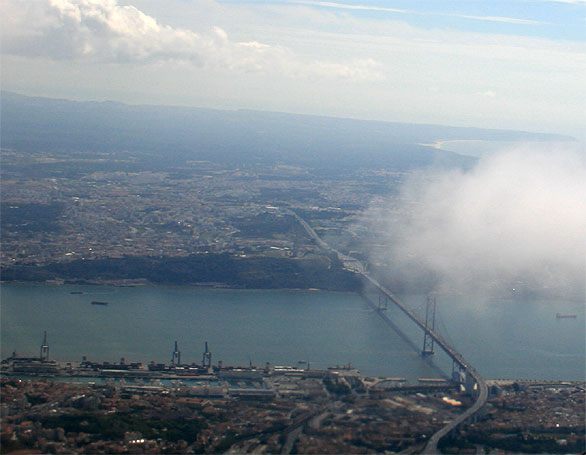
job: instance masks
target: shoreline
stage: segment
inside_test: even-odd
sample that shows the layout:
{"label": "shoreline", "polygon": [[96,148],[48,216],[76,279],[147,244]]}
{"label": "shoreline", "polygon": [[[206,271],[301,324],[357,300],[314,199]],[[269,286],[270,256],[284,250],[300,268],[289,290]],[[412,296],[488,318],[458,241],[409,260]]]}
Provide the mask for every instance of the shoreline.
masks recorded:
{"label": "shoreline", "polygon": [[[44,286],[54,287],[71,286],[88,286],[122,288],[176,288],[206,290],[223,291],[288,291],[297,292],[351,294],[362,296],[362,290],[351,291],[347,290],[330,289],[307,287],[309,288],[265,287],[251,287],[233,286],[221,283],[216,285],[205,283],[186,283],[182,284],[170,283],[154,283],[147,281],[136,283],[120,283],[119,281],[103,280],[98,280],[90,282],[70,282],[67,279],[61,282],[12,280],[0,280],[0,290],[4,285],[23,286],[33,286],[37,287]],[[533,301],[541,303],[548,301],[552,299],[561,300],[574,304],[584,304],[584,300],[579,296],[557,295],[559,296],[543,296],[532,299]],[[477,297],[507,301],[515,299],[498,294],[490,294]],[[449,297],[458,296],[461,294],[435,293],[437,297]],[[416,295],[416,292],[407,292],[407,295]],[[423,296],[427,293],[421,292],[420,295]]]}
{"label": "shoreline", "polygon": [[24,281],[16,280],[4,281],[0,280],[0,288],[5,285],[20,286],[33,286],[37,287],[46,286],[58,288],[59,287],[71,287],[76,286],[83,287],[87,286],[121,288],[177,288],[220,291],[257,291],[277,292],[284,291],[316,293],[325,293],[348,294],[361,295],[360,291],[355,291],[315,288],[304,288],[268,287],[264,288],[240,287],[221,284],[216,286],[207,284],[192,283],[178,284],[168,284],[147,282],[134,284],[122,284],[105,280],[98,280],[94,282],[74,283],[70,282],[56,283],[41,281]]}

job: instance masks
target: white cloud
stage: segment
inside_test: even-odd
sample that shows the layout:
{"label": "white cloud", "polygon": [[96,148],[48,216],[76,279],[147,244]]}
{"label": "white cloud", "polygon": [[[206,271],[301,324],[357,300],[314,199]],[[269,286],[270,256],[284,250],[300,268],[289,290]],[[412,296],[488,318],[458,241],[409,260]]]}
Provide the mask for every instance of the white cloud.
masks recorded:
{"label": "white cloud", "polygon": [[453,14],[443,13],[440,15],[446,16],[463,18],[467,19],[494,22],[508,23],[522,25],[537,25],[544,24],[544,22],[526,19],[516,18],[497,16],[480,16],[457,14]]}
{"label": "white cloud", "polygon": [[114,0],[95,1],[89,0],[72,1],[68,0],[50,0],[41,2],[3,2],[3,15],[5,19],[2,35],[4,53],[34,57],[48,57],[54,59],[79,59],[109,62],[148,61],[160,59],[188,59],[197,64],[204,64],[209,53],[217,49],[222,38],[213,34],[204,37],[187,30],[175,29],[160,24],[153,18],[144,14],[132,6],[118,6]]}
{"label": "white cloud", "polygon": [[404,13],[410,13],[413,11],[402,9],[392,8],[386,7],[382,7],[370,5],[345,4],[334,2],[325,1],[301,0],[294,0],[294,3],[315,6],[333,8],[339,9],[358,10],[379,11],[383,12]]}
{"label": "white cloud", "polygon": [[488,91],[481,92],[480,95],[481,95],[488,98],[492,98],[496,97],[497,93],[491,90],[486,90]]}
{"label": "white cloud", "polygon": [[357,59],[335,62],[326,60],[306,61],[285,46],[271,45],[255,41],[238,42],[230,40],[225,30],[214,25],[201,32],[165,25],[131,5],[121,6],[114,0],[48,0],[41,2],[6,1],[2,3],[3,26],[2,31],[2,50],[5,54],[65,60],[118,63],[187,62],[195,66],[211,69],[226,69],[243,72],[279,73],[285,76],[339,78],[358,80],[377,80],[382,77],[372,59]]}
{"label": "white cloud", "polygon": [[[492,22],[511,23],[521,25],[532,25],[543,24],[543,22],[525,19],[497,16],[483,16],[469,15],[453,13],[428,12],[413,10],[401,9],[368,5],[352,4],[313,0],[295,0],[295,3],[313,6],[340,9],[360,11],[371,11],[430,16],[444,16],[475,20]],[[571,0],[560,0],[563,1],[573,1]]]}
{"label": "white cloud", "polygon": [[468,172],[425,172],[413,177],[402,189],[403,204],[398,210],[400,217],[392,214],[384,215],[387,249],[385,257],[395,258],[397,271],[415,265],[417,270],[431,270],[440,277],[443,290],[449,292],[468,292],[479,291],[496,286],[498,291],[504,291],[503,285],[518,281],[533,289],[550,289],[580,295],[584,290],[586,239],[586,202],[584,145],[526,144],[482,158],[474,169]]}

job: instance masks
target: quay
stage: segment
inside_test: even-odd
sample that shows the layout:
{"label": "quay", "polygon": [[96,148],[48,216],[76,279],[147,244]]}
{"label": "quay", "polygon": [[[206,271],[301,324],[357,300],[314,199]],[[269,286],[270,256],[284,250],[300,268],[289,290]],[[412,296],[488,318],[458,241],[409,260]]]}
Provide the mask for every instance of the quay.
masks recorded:
{"label": "quay", "polygon": [[[211,362],[212,355],[206,342],[202,363],[181,364],[181,354],[176,341],[170,363],[166,364],[152,362],[147,364],[128,362],[122,357],[118,363],[104,362],[91,362],[84,356],[81,361],[59,361],[48,358],[49,347],[45,331],[40,357],[23,357],[15,353],[0,362],[0,376],[7,377],[58,380],[62,382],[78,382],[112,384],[116,381],[126,389],[139,390],[162,390],[166,388],[189,388],[191,395],[223,397],[239,397],[271,398],[277,396],[310,396],[315,393],[315,381],[331,383],[351,391],[355,390],[375,396],[398,390],[409,393],[452,391],[458,390],[458,384],[442,379],[419,379],[417,384],[408,384],[405,378],[374,378],[361,375],[351,364],[313,370],[307,362],[304,367],[278,365],[274,366],[267,362],[263,367],[250,366],[226,366],[220,361],[214,366]],[[305,381],[313,385],[308,388],[294,385]],[[278,387],[284,381],[289,383],[289,387]]]}

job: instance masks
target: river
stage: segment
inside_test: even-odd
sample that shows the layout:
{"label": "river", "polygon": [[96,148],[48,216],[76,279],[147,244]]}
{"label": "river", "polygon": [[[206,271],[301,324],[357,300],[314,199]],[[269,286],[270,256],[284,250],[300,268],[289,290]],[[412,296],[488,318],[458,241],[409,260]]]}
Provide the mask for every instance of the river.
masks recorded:
{"label": "river", "polygon": [[[83,355],[94,361],[117,361],[123,356],[128,361],[150,362],[170,362],[174,341],[178,340],[183,362],[200,362],[205,341],[209,342],[214,364],[221,359],[225,364],[262,366],[267,361],[274,365],[298,365],[299,360],[308,360],[315,369],[351,363],[364,374],[375,376],[406,377],[411,383],[422,377],[439,377],[440,371],[421,358],[415,348],[420,349],[422,334],[394,306],[386,310],[404,333],[393,331],[359,295],[345,293],[281,290],[234,290],[144,286],[128,288],[100,286],[66,286],[3,284],[1,290],[1,352],[4,359],[15,350],[22,355],[38,355],[44,329],[48,332],[51,358],[62,360],[80,360]],[[486,378],[585,380],[585,304],[566,301],[524,301],[496,299],[483,301],[463,297],[439,296],[436,329]],[[403,296],[403,300],[422,315],[425,296]],[[438,352],[433,361],[449,375],[450,365]],[[576,318],[556,319],[556,313],[573,314]],[[91,305],[93,300],[110,302],[107,306]]]}

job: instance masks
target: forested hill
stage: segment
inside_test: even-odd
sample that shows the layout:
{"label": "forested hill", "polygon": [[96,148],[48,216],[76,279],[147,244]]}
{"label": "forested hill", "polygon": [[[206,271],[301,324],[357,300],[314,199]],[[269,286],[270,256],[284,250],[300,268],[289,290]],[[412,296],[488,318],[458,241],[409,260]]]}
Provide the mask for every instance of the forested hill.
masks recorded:
{"label": "forested hill", "polygon": [[2,270],[2,279],[8,281],[31,281],[64,280],[70,283],[106,283],[114,281],[142,279],[154,284],[179,285],[214,285],[235,288],[268,289],[303,289],[316,288],[327,290],[358,292],[362,286],[360,277],[344,269],[335,255],[316,257],[312,259],[294,259],[259,257],[241,258],[228,254],[203,254],[171,258],[137,257],[111,258],[88,261],[80,260],[62,263],[54,263],[43,266],[16,266]]}
{"label": "forested hill", "polygon": [[438,140],[461,139],[526,140],[541,140],[568,139],[560,136],[511,131],[381,122],[244,110],[228,111],[183,107],[139,106],[110,102],[81,102],[24,96],[9,92],[2,92],[1,114],[2,122],[2,147],[19,151],[106,152],[122,150],[152,152],[155,158],[180,162],[187,159],[208,160],[238,164],[275,163],[310,166],[320,168],[343,167],[383,167],[412,168],[431,164],[464,165],[470,162],[470,158],[420,145]]}

